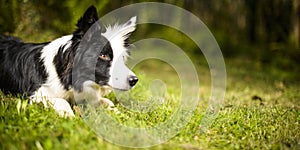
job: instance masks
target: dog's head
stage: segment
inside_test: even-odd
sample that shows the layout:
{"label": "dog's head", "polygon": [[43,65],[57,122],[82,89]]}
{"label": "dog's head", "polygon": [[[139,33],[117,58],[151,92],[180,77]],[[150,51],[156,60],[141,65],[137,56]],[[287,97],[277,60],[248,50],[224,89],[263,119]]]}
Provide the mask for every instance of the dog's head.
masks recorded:
{"label": "dog's head", "polygon": [[[89,58],[93,58],[93,61],[85,61],[90,68],[95,68],[90,73],[95,75],[94,78],[95,82],[102,86],[109,86],[117,90],[128,90],[132,88],[137,83],[138,79],[134,73],[125,65],[126,60],[128,56],[128,39],[131,33],[135,30],[136,24],[136,17],[132,17],[130,20],[123,24],[119,24],[111,25],[104,27],[98,19],[96,8],[94,6],[90,6],[86,11],[82,17],[79,20],[77,24],[78,29],[73,33],[73,36],[81,40],[85,40],[81,38],[86,34],[90,34],[88,38],[88,44],[83,48],[87,51],[90,50],[94,53],[85,54],[88,56],[93,55]],[[88,31],[90,27],[97,30],[97,32],[93,32],[91,33]],[[97,65],[89,66],[93,64]]]}

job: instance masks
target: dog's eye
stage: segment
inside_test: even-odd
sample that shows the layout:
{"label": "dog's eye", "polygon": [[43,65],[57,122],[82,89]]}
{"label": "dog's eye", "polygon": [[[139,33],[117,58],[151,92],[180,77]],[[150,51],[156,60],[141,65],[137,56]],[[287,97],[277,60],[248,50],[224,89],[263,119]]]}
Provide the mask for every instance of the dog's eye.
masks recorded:
{"label": "dog's eye", "polygon": [[111,59],[108,55],[102,54],[100,54],[99,58],[106,61],[111,61]]}

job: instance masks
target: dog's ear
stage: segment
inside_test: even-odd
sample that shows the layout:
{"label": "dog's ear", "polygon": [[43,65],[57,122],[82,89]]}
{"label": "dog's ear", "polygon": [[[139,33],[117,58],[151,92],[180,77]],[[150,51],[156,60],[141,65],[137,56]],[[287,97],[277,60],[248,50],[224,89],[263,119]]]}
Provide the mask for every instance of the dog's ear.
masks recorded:
{"label": "dog's ear", "polygon": [[129,45],[129,38],[131,34],[136,28],[136,19],[137,17],[135,16],[133,17],[129,20],[123,25],[123,30],[122,35],[123,33],[124,43],[125,47],[128,47]]}
{"label": "dog's ear", "polygon": [[[94,23],[98,21],[98,17],[97,10],[93,5],[91,6],[86,10],[84,14],[78,21],[76,25],[78,27],[76,31],[75,32],[76,35],[80,35],[83,36],[87,31]],[[101,24],[99,27],[101,28]]]}
{"label": "dog's ear", "polygon": [[129,35],[128,36],[136,29],[136,18],[138,17],[135,16],[133,17],[124,24],[124,27],[125,35]]}

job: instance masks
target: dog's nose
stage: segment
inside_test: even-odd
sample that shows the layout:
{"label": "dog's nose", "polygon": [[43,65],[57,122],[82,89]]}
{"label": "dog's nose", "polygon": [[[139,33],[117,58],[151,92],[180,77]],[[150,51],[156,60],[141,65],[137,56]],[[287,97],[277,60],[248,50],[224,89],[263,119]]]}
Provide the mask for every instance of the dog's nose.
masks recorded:
{"label": "dog's nose", "polygon": [[138,78],[135,76],[130,76],[128,80],[129,80],[129,84],[132,88],[138,81]]}

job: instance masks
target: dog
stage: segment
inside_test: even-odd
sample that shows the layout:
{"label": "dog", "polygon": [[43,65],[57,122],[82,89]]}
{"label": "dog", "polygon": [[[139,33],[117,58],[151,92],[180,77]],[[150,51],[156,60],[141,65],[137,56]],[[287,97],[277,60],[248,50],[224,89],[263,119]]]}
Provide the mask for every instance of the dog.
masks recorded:
{"label": "dog", "polygon": [[[21,94],[29,98],[30,104],[35,103],[43,103],[45,107],[52,107],[61,116],[75,116],[72,106],[76,103],[75,99],[83,101],[93,101],[105,106],[109,109],[113,109],[114,105],[112,101],[103,97],[113,90],[127,91],[134,87],[138,81],[137,77],[125,64],[130,44],[127,42],[131,34],[136,28],[136,15],[123,24],[119,24],[104,26],[99,20],[95,6],[90,6],[76,24],[77,28],[71,35],[64,36],[53,41],[44,43],[25,43],[14,37],[4,35],[0,36],[0,89],[6,94]],[[95,32],[87,33],[91,27],[94,27]]]}

